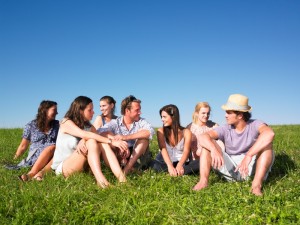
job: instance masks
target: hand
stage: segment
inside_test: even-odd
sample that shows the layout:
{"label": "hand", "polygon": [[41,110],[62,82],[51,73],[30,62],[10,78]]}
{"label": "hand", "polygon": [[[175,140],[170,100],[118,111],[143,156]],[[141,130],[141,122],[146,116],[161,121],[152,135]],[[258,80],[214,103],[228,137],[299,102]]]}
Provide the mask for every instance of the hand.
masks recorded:
{"label": "hand", "polygon": [[127,142],[125,141],[113,139],[111,145],[112,143],[112,146],[119,148],[122,152],[127,151],[129,151]]}
{"label": "hand", "polygon": [[212,167],[215,169],[219,169],[224,165],[224,161],[223,157],[222,152],[221,152],[218,150],[215,150],[211,151],[211,153],[212,163],[211,161],[212,165]]}
{"label": "hand", "polygon": [[252,157],[251,156],[246,154],[244,158],[238,166],[236,167],[235,172],[239,171],[242,176],[243,180],[244,179],[249,175],[249,172],[248,167],[252,159]]}
{"label": "hand", "polygon": [[122,135],[115,135],[113,139],[116,140],[124,140],[124,136]]}
{"label": "hand", "polygon": [[177,177],[177,171],[173,166],[173,165],[169,166],[168,167],[168,171],[170,175],[170,176]]}
{"label": "hand", "polygon": [[178,176],[180,176],[184,175],[184,169],[182,165],[177,164],[176,169]]}
{"label": "hand", "polygon": [[88,150],[85,144],[85,140],[83,139],[81,139],[76,147],[76,151],[79,153],[84,154],[82,155],[87,156],[88,152]]}

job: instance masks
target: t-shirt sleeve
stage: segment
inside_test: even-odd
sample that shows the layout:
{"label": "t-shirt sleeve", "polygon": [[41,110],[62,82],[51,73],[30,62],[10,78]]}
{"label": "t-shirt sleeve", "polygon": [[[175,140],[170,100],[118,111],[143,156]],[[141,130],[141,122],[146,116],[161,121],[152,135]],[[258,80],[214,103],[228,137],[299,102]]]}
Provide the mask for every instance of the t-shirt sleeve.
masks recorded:
{"label": "t-shirt sleeve", "polygon": [[31,127],[32,123],[30,122],[26,124],[24,129],[23,132],[22,138],[27,139],[25,140],[31,141],[31,133],[32,125]]}

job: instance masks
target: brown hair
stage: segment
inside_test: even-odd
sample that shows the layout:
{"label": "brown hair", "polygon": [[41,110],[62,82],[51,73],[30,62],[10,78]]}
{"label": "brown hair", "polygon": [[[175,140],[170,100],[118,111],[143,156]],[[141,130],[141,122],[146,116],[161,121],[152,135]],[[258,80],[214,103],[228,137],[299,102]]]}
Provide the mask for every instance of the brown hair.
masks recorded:
{"label": "brown hair", "polygon": [[160,117],[163,110],[165,112],[172,117],[172,125],[170,126],[163,126],[164,136],[166,140],[167,143],[170,144],[170,138],[172,130],[173,130],[175,140],[175,144],[179,143],[178,142],[178,131],[179,129],[182,130],[185,128],[181,126],[180,121],[180,117],[179,110],[177,106],[172,104],[168,104],[170,105],[163,106],[159,111]]}
{"label": "brown hair", "polygon": [[130,95],[129,96],[122,100],[121,105],[121,114],[124,115],[125,115],[125,110],[128,109],[130,110],[132,106],[132,102],[142,103],[140,102],[142,101],[136,98],[134,97],[136,96]]}
{"label": "brown hair", "polygon": [[73,121],[79,128],[84,129],[85,126],[90,127],[91,125],[90,121],[85,121],[83,116],[80,112],[80,110],[84,110],[87,106],[87,105],[91,103],[92,101],[89,97],[83,96],[79,96],[72,102],[69,109],[65,115],[65,118],[67,118]]}
{"label": "brown hair", "polygon": [[[45,132],[48,124],[46,124],[47,118],[47,113],[50,107],[57,106],[57,102],[48,100],[43,100],[40,104],[38,110],[38,114],[37,112],[36,119],[37,127],[38,127],[40,131]],[[52,127],[54,122],[54,120],[52,122],[51,120],[49,124],[51,128]]]}

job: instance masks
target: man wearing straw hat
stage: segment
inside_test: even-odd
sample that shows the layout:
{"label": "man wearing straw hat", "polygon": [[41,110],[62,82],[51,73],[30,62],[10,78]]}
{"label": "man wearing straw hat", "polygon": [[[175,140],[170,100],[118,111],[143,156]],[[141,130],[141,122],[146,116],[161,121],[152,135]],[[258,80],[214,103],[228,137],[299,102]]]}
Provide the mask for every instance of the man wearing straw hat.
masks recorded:
{"label": "man wearing straw hat", "polygon": [[[251,106],[248,105],[248,97],[240,94],[234,94],[230,95],[226,104],[222,105],[222,109],[226,111],[225,117],[228,124],[216,128],[201,135],[199,140],[202,147],[203,147],[200,158],[200,180],[193,188],[193,190],[200,190],[208,186],[208,180],[211,166],[219,173],[228,180],[235,181],[245,180],[254,175],[251,191],[254,195],[261,196],[262,194],[262,183],[267,177],[270,171],[274,161],[274,153],[272,149],[272,144],[274,137],[274,131],[266,124],[260,120],[255,120],[251,119]],[[216,143],[215,139],[219,139],[225,143],[225,151],[222,151]]]}

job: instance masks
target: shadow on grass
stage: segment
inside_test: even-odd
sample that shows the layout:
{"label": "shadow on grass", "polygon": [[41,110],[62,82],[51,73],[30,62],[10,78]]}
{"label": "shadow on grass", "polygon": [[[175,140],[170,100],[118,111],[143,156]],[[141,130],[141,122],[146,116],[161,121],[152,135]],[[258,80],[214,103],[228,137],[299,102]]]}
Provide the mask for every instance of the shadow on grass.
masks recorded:
{"label": "shadow on grass", "polygon": [[275,159],[274,163],[272,167],[271,173],[270,173],[268,178],[267,181],[272,183],[282,178],[297,168],[297,166],[287,153],[283,152],[280,153],[275,155]]}

